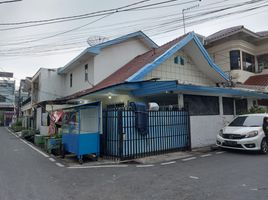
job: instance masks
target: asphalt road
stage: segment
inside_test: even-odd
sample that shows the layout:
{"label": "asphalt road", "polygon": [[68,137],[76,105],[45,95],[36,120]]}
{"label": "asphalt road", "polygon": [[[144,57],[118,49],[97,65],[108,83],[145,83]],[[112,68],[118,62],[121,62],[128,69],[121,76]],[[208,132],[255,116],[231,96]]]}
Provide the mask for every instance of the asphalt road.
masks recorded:
{"label": "asphalt road", "polygon": [[218,200],[241,200],[268,200],[268,155],[261,155],[252,153],[234,152],[227,152],[220,154],[216,152],[212,152],[208,154],[196,156],[189,159],[166,163],[160,163],[152,165],[129,165],[121,167],[97,168],[72,169],[65,167],[56,166],[56,161],[50,160],[34,150],[14,136],[7,132],[5,128],[0,128],[0,200],[58,200],[62,199],[66,200],[73,199],[85,200],[96,199],[161,199]]}

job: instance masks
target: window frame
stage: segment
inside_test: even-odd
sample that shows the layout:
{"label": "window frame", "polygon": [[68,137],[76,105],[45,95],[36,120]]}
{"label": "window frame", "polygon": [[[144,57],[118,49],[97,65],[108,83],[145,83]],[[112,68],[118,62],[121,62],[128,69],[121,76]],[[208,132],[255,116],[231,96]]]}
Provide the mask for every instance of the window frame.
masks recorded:
{"label": "window frame", "polygon": [[70,73],[70,80],[69,78],[70,85],[70,89],[73,85],[73,75],[74,74]]}
{"label": "window frame", "polygon": [[84,68],[85,76],[85,82],[89,81],[88,78],[88,64],[85,64]]}
{"label": "window frame", "polygon": [[[230,50],[229,53],[230,69],[231,70],[237,70],[241,69],[241,59],[240,50],[236,50],[238,49],[234,50]],[[235,53],[237,53],[237,55],[232,55]],[[237,56],[237,58],[234,57]]]}

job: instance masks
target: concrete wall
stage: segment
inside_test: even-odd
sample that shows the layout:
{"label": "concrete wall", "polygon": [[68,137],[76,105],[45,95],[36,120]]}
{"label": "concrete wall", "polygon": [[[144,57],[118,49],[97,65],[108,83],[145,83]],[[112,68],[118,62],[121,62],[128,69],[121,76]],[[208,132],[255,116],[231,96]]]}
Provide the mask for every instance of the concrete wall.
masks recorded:
{"label": "concrete wall", "polygon": [[63,77],[59,76],[56,69],[54,70],[53,68],[53,70],[42,68],[40,72],[39,79],[38,99],[38,102],[49,100],[53,100],[57,98],[59,98],[65,96],[64,89],[64,81]]}
{"label": "concrete wall", "polygon": [[[186,84],[202,85],[211,86],[215,86],[215,83],[207,77],[207,75],[200,71],[198,68],[192,61],[184,52],[180,51],[179,51],[170,58],[163,63],[162,64],[147,75],[146,74],[145,80],[148,80],[152,78],[160,78],[160,80],[178,80],[180,84],[181,83]],[[174,63],[174,58],[178,56],[183,58],[184,60],[184,65],[181,65],[180,62],[177,64]]]}
{"label": "concrete wall", "polygon": [[226,115],[222,116],[218,115],[213,115],[209,116],[192,116],[190,117],[191,127],[191,142],[192,148],[194,148],[206,146],[217,143],[216,142],[216,137],[220,129],[221,129],[233,119],[235,117],[232,115]]}
{"label": "concrete wall", "polygon": [[244,83],[249,77],[254,75],[256,74],[247,71],[239,70],[232,70],[230,73],[231,76],[233,81],[236,82]]}

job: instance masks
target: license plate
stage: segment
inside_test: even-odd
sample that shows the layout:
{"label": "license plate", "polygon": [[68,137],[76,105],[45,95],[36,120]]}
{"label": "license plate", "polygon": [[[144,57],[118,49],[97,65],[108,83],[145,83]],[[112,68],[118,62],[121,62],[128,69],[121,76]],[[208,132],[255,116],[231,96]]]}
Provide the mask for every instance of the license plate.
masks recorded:
{"label": "license plate", "polygon": [[235,141],[225,141],[225,144],[228,145],[233,146],[237,145],[237,142]]}

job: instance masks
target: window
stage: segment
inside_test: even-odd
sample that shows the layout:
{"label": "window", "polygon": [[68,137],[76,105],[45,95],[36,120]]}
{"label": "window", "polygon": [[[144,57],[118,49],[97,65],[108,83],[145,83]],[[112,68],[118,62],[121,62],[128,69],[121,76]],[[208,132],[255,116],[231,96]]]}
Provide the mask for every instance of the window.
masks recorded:
{"label": "window", "polygon": [[184,65],[184,58],[180,57],[180,64],[183,65]]}
{"label": "window", "polygon": [[179,63],[179,57],[177,56],[175,57],[174,58],[174,63],[177,64]]}
{"label": "window", "polygon": [[230,52],[230,69],[233,70],[240,69],[240,51],[238,50],[233,50],[231,51]]}
{"label": "window", "polygon": [[183,57],[177,56],[175,57],[174,58],[174,63],[177,64],[184,65],[184,61],[185,62]]}
{"label": "window", "polygon": [[264,69],[268,69],[268,54],[265,54],[257,56],[258,66],[260,72]]}
{"label": "window", "polygon": [[86,64],[85,67],[85,81],[88,81],[88,64]]}
{"label": "window", "polygon": [[190,115],[219,115],[219,101],[218,97],[210,96],[189,95],[188,95],[184,95],[184,102],[187,108],[187,105],[189,110]]}
{"label": "window", "polygon": [[243,70],[251,72],[255,72],[255,57],[253,55],[243,52],[242,51],[243,65]]}
{"label": "window", "polygon": [[242,114],[247,113],[247,99],[236,99],[235,102],[236,110],[236,114],[238,115]]}
{"label": "window", "polygon": [[70,87],[72,87],[72,81],[73,77],[71,73],[70,75]]}
{"label": "window", "polygon": [[229,98],[223,97],[223,114],[226,115],[234,115],[234,100],[233,98]]}
{"label": "window", "polygon": [[240,116],[242,117],[238,117],[232,121],[229,125],[230,126],[238,126],[242,127],[240,126],[247,127],[262,127],[263,121],[263,116]]}
{"label": "window", "polygon": [[0,102],[6,102],[6,97],[1,95],[0,96]]}

